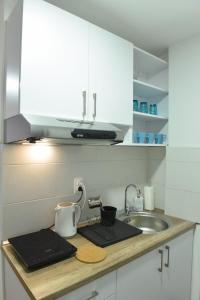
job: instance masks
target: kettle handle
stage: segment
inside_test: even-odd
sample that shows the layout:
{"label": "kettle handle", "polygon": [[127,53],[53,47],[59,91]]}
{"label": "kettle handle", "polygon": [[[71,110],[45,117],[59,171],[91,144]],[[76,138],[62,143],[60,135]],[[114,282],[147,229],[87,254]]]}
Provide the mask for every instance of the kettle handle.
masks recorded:
{"label": "kettle handle", "polygon": [[73,205],[75,206],[75,210],[73,220],[73,221],[75,227],[78,223],[80,219],[81,215],[81,207],[77,204]]}

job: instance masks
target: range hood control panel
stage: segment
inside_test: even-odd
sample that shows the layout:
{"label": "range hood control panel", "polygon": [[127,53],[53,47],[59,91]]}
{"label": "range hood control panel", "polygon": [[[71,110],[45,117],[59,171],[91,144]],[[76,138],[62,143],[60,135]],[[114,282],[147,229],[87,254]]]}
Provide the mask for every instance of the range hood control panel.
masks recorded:
{"label": "range hood control panel", "polygon": [[71,136],[74,138],[91,139],[104,139],[113,140],[117,137],[116,132],[112,131],[97,130],[75,129],[71,132]]}

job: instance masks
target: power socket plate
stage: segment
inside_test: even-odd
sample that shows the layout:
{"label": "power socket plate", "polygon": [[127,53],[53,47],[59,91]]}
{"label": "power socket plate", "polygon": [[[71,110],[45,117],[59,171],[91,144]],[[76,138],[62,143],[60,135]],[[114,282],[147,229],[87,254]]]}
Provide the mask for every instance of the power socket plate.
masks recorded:
{"label": "power socket plate", "polygon": [[78,189],[81,184],[82,182],[83,184],[83,178],[81,177],[75,177],[74,180],[74,193],[78,192]]}

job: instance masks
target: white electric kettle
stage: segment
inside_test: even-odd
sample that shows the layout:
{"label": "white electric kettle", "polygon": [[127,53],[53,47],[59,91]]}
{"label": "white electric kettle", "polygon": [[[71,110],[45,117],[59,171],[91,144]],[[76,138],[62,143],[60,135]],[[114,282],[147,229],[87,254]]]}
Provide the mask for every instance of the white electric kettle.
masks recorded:
{"label": "white electric kettle", "polygon": [[70,237],[74,236],[77,232],[77,225],[79,221],[81,214],[81,209],[79,205],[75,203],[69,202],[65,202],[58,204],[55,209],[56,214],[55,217],[55,230],[60,236],[65,237]]}

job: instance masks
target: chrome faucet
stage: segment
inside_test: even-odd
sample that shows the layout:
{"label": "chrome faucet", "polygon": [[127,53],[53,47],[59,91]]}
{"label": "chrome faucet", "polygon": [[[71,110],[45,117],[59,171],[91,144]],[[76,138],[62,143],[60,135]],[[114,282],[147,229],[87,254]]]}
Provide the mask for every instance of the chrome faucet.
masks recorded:
{"label": "chrome faucet", "polygon": [[137,193],[137,197],[139,197],[141,193],[140,189],[134,184],[130,184],[126,186],[125,191],[125,204],[124,208],[126,215],[129,215],[129,211],[130,211],[128,206],[127,203],[127,192],[130,186],[131,187],[135,188],[135,189]]}

